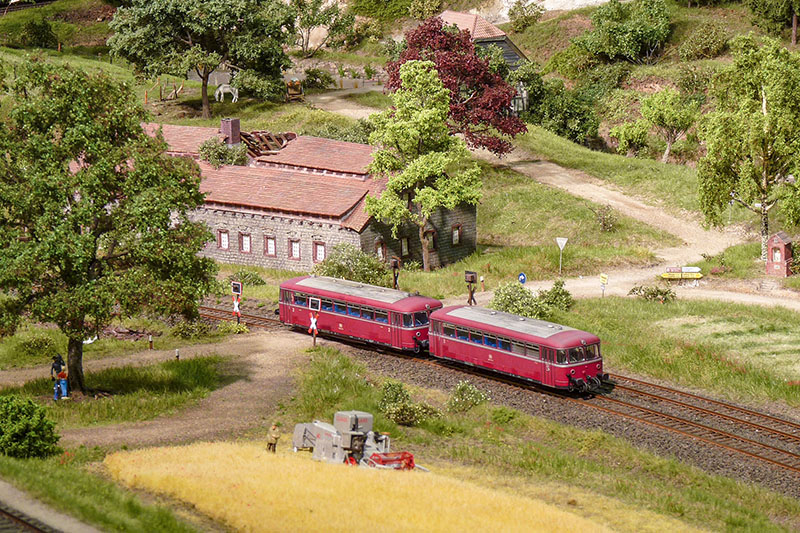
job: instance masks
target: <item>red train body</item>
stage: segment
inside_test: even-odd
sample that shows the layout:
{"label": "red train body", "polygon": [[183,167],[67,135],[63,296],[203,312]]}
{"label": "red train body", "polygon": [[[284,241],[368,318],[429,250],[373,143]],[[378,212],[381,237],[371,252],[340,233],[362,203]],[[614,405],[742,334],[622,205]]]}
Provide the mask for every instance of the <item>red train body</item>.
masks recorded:
{"label": "red train body", "polygon": [[439,300],[391,289],[329,277],[303,276],[283,282],[280,287],[279,313],[281,321],[289,325],[305,328],[309,327],[312,314],[318,313],[317,326],[319,332],[391,347],[396,349],[418,353],[428,349],[428,330],[430,313],[443,306]]}
{"label": "red train body", "polygon": [[599,338],[593,334],[548,322],[478,307],[455,306],[443,308],[432,313],[430,328],[430,353],[436,357],[455,361],[528,380],[552,388],[583,392],[596,390],[607,376],[603,372]]}

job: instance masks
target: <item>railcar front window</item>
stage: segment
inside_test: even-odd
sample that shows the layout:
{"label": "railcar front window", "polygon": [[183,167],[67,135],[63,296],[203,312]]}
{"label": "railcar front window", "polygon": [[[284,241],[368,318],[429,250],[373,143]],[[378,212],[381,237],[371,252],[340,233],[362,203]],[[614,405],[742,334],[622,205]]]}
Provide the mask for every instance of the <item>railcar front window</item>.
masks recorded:
{"label": "railcar front window", "polygon": [[425,312],[415,312],[414,315],[414,326],[426,326],[429,322],[429,315]]}
{"label": "railcar front window", "polygon": [[568,354],[569,352],[569,363],[575,363],[584,360],[584,356],[583,349],[579,347],[569,348]]}
{"label": "railcar front window", "polygon": [[588,345],[586,348],[587,356],[587,360],[589,360],[599,358],[599,346],[596,344],[591,344],[593,345]]}
{"label": "railcar front window", "polygon": [[294,299],[294,304],[298,306],[306,307],[307,305],[307,300],[306,296],[298,294],[295,294]]}
{"label": "railcar front window", "polygon": [[557,363],[562,364],[566,363],[567,359],[567,358],[565,350],[557,350],[557,357],[556,361]]}

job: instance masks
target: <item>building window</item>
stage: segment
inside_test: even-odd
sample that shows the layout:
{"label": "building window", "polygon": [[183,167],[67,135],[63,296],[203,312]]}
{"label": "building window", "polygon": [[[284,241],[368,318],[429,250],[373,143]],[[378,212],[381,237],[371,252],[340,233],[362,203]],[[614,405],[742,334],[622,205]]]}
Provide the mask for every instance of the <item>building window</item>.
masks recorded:
{"label": "building window", "polygon": [[452,226],[452,243],[454,246],[460,244],[462,239],[462,224],[457,224]]}
{"label": "building window", "polygon": [[274,236],[265,236],[265,246],[264,251],[265,255],[275,257],[276,255],[276,240]]}
{"label": "building window", "polygon": [[386,245],[382,240],[378,240],[375,245],[375,253],[380,261],[386,261]]}
{"label": "building window", "polygon": [[781,260],[781,253],[780,249],[774,247],[773,252],[773,262],[780,262]]}
{"label": "building window", "polygon": [[251,234],[244,234],[240,233],[240,253],[251,253]]}
{"label": "building window", "polygon": [[409,255],[409,242],[408,238],[404,237],[400,239],[401,249],[401,256],[405,257]]}
{"label": "building window", "polygon": [[300,246],[300,239],[290,239],[288,248],[289,254],[289,259],[300,260],[301,249]]}
{"label": "building window", "polygon": [[432,230],[431,231],[427,231],[425,234],[427,238],[428,242],[428,251],[432,251],[436,250],[436,232]]}
{"label": "building window", "polygon": [[313,242],[314,250],[314,262],[321,262],[325,260],[326,254],[325,243],[317,241]]}
{"label": "building window", "polygon": [[220,230],[218,233],[218,245],[220,249],[228,250],[229,246],[229,236],[228,231],[224,230]]}

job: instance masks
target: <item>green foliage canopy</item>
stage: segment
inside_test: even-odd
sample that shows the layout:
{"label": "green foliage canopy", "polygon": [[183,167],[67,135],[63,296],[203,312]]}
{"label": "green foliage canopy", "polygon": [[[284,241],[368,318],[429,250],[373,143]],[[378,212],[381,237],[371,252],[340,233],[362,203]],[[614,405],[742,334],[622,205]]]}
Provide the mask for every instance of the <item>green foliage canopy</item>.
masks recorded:
{"label": "green foliage canopy", "polygon": [[[355,25],[355,16],[341,8],[337,2],[327,2],[327,0],[290,0],[290,6],[294,11],[296,18],[295,26],[302,53],[305,58],[311,57],[330,40],[345,33]],[[325,35],[318,42],[316,46],[311,45],[311,33],[318,28],[326,28]]]}
{"label": "green foliage canopy", "polygon": [[593,54],[606,57],[611,60],[622,59],[635,62],[652,59],[661,49],[670,34],[670,18],[665,0],[634,0],[624,3],[617,0],[610,0],[609,2],[598,7],[591,17],[593,29],[574,41]]}
{"label": "green foliage canopy", "polygon": [[283,94],[282,71],[291,64],[283,48],[294,36],[294,12],[280,0],[133,0],[131,6],[118,9],[109,27],[115,32],[107,41],[113,53],[126,59],[145,75],[171,74],[185,77],[187,72],[194,70],[202,81],[203,118],[211,118],[207,89],[209,76],[216,68],[229,67],[238,70],[234,85],[249,89],[262,98],[276,98]]}
{"label": "green foliage canopy", "polygon": [[46,418],[45,409],[30,399],[25,399],[13,396],[0,396],[0,453],[7,456],[18,458],[45,457],[51,455],[57,451],[57,443],[60,438],[55,432],[54,423]]}
{"label": "green foliage canopy", "polygon": [[317,275],[333,277],[386,287],[390,286],[386,264],[381,261],[374,255],[366,253],[354,245],[347,243],[342,243],[335,246],[322,262],[315,265],[313,273]]}
{"label": "green foliage canopy", "polygon": [[707,146],[707,154],[698,164],[701,208],[708,222],[719,225],[729,200],[736,202],[760,216],[762,246],[762,259],[766,260],[766,244],[769,237],[769,213],[779,202],[790,223],[800,222],[800,191],[789,175],[800,172],[800,93],[800,55],[785,48],[776,40],[768,39],[760,46],[751,34],[732,41],[733,64],[719,73],[714,81],[717,109],[705,117],[701,132]]}
{"label": "green foliage canopy", "polygon": [[463,140],[450,134],[447,123],[449,108],[449,90],[444,87],[436,72],[433,62],[411,60],[400,66],[401,88],[390,95],[395,108],[374,116],[375,131],[370,135],[370,144],[379,146],[369,170],[378,177],[387,179],[386,187],[379,197],[368,195],[366,199],[367,212],[379,220],[390,225],[394,234],[407,222],[417,226],[423,247],[423,268],[430,270],[428,242],[430,238],[429,218],[438,208],[453,209],[462,204],[477,205],[481,195],[480,171],[477,164],[463,164],[470,156]]}
{"label": "green foliage canopy", "polygon": [[667,162],[673,144],[696,122],[699,110],[699,104],[694,100],[689,100],[674,89],[664,89],[644,99],[641,106],[641,112],[644,117],[666,141],[666,148],[662,158],[662,162]]}
{"label": "green foliage canopy", "polygon": [[187,215],[203,203],[198,165],[188,159],[166,156],[166,142],[147,135],[140,124],[147,118],[131,89],[102,74],[91,75],[37,63],[25,63],[17,68],[7,119],[0,123],[0,214],[0,288],[7,296],[0,308],[0,319],[5,331],[12,331],[24,311],[37,321],[55,323],[68,338],[70,388],[83,390],[82,340],[98,333],[117,312],[129,316],[148,310],[158,314],[194,313],[197,299],[207,292],[215,269],[212,261],[195,256],[211,237],[204,224],[191,222]]}

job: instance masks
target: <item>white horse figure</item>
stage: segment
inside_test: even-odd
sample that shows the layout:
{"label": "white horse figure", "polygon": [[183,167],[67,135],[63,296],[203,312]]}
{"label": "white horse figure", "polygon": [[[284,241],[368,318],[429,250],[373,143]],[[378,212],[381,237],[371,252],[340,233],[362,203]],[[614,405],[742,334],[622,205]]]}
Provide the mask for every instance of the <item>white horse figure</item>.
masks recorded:
{"label": "white horse figure", "polygon": [[216,102],[223,101],[224,103],[225,93],[230,93],[232,96],[232,102],[234,103],[238,101],[238,89],[228,84],[222,84],[218,86],[215,92],[215,98]]}

